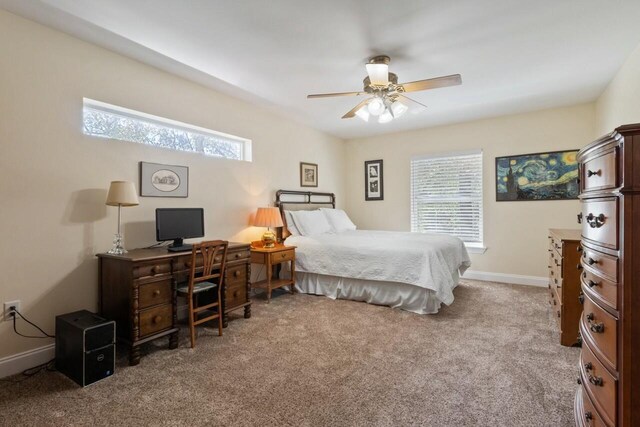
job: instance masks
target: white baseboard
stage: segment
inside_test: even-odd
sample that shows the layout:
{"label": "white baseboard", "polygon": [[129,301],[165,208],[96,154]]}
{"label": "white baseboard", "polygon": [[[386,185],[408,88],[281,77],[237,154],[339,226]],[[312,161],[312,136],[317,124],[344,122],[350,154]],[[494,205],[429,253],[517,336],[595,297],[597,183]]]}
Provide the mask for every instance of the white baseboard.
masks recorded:
{"label": "white baseboard", "polygon": [[5,357],[0,359],[0,378],[2,378],[23,372],[24,370],[38,366],[48,362],[55,357],[55,344],[51,343],[51,344],[41,347]]}
{"label": "white baseboard", "polygon": [[467,270],[462,277],[468,279],[514,284],[542,287],[547,287],[550,280],[546,277],[531,276],[510,274],[487,272]]}

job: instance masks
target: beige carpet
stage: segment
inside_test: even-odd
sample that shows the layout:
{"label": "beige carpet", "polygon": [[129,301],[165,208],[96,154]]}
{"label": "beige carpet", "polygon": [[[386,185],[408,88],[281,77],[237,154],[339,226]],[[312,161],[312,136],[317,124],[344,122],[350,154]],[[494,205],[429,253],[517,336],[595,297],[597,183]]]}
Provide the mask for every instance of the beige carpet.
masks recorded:
{"label": "beige carpet", "polygon": [[576,386],[578,350],[560,346],[544,289],[465,280],[455,291],[456,301],[437,315],[419,315],[351,301],[334,301],[324,297],[278,293],[268,306],[260,293],[254,300],[253,317],[247,321],[235,315],[223,337],[217,337],[213,329],[201,330],[195,351],[189,348],[183,332],[179,350],[168,351],[160,343],[148,345],[140,366],[128,367],[122,354],[115,376],[81,390],[58,372],[45,372],[17,384],[0,383],[0,426],[36,425],[189,425],[322,426],[326,425],[515,426],[572,426],[572,400]]}

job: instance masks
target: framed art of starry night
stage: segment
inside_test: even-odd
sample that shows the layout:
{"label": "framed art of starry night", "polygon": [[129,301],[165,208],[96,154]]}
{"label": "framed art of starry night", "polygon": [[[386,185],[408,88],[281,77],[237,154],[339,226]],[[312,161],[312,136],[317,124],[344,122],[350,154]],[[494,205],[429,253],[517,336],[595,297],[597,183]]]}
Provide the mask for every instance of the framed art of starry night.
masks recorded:
{"label": "framed art of starry night", "polygon": [[579,191],[578,178],[578,167],[577,156],[578,150],[567,150],[500,157],[496,157],[496,201],[503,201],[565,200],[578,198]]}

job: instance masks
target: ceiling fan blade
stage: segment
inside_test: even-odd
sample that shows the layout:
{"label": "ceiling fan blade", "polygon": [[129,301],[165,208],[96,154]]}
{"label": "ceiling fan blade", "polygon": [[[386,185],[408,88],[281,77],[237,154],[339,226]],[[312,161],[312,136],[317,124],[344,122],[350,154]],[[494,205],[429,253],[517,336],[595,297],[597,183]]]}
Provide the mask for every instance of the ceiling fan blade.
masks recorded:
{"label": "ceiling fan blade", "polygon": [[399,84],[404,88],[404,92],[412,92],[438,88],[459,85],[463,82],[459,74],[454,74],[456,75],[452,75],[417,81]]}
{"label": "ceiling fan blade", "polygon": [[400,95],[397,97],[401,100],[405,100],[418,105],[425,108],[426,110],[427,106],[426,105],[404,95]]}
{"label": "ceiling fan blade", "polygon": [[371,100],[371,98],[369,98],[362,101],[352,109],[343,116],[342,117],[343,119],[348,118],[353,118],[358,110],[368,104]]}
{"label": "ceiling fan blade", "polygon": [[307,95],[307,99],[318,98],[330,97],[351,96],[357,96],[365,94],[365,92],[343,92],[341,93],[335,93],[315,94]]}

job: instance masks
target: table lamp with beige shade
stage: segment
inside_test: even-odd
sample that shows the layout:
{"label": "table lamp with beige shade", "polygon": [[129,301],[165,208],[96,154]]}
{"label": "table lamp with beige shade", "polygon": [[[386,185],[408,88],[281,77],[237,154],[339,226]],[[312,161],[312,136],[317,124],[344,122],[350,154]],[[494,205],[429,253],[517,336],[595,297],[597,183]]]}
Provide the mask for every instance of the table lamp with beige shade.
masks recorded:
{"label": "table lamp with beige shade", "polygon": [[267,227],[267,231],[263,235],[261,240],[265,248],[271,248],[275,247],[276,241],[276,234],[270,229],[273,227],[282,227],[283,225],[282,218],[279,209],[276,207],[262,207],[257,209],[253,224],[255,227]]}
{"label": "table lamp with beige shade", "polygon": [[112,181],[107,195],[106,206],[118,206],[118,225],[117,234],[115,234],[113,242],[114,245],[112,249],[107,252],[110,254],[115,254],[119,255],[127,253],[123,245],[124,241],[124,237],[121,232],[121,207],[129,207],[139,205],[139,201],[134,183],[126,181]]}

